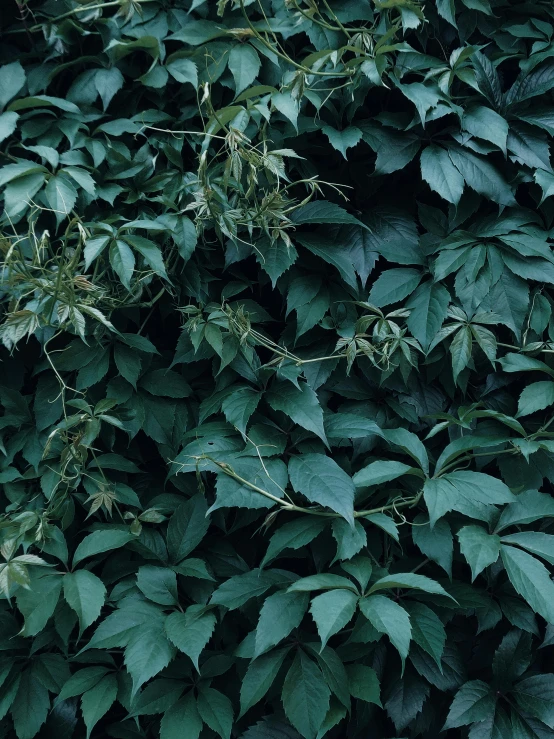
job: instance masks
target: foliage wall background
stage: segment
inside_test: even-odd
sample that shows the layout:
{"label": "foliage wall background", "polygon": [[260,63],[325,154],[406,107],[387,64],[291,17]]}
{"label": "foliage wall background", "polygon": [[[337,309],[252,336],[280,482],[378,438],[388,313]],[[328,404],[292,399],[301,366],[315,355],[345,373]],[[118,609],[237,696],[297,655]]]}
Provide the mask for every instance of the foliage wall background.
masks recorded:
{"label": "foliage wall background", "polygon": [[292,739],[321,737],[543,739],[554,736],[554,585],[550,579],[554,557],[554,468],[553,175],[549,148],[554,129],[554,10],[551,3],[492,0],[219,0],[117,0],[101,3],[70,0],[25,0],[2,5],[0,104],[2,221],[1,430],[0,715],[2,736]]}

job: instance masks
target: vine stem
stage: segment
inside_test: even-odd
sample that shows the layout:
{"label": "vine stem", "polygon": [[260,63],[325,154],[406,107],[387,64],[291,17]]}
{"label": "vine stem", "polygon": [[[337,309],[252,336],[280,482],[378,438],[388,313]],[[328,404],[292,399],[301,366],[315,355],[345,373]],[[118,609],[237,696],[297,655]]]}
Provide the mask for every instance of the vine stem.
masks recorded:
{"label": "vine stem", "polygon": [[242,13],[249,28],[253,35],[267,48],[279,57],[296,68],[303,71],[307,75],[311,75],[333,77],[351,77],[353,72],[325,72],[312,70],[296,62],[271,44],[264,36],[255,29],[251,22],[245,9],[244,0],[240,0],[240,2]]}
{"label": "vine stem", "polygon": [[496,451],[472,453],[466,454],[460,457],[458,457],[450,463],[441,468],[435,479],[438,479],[444,475],[452,471],[460,464],[475,458],[480,457],[497,456],[503,454],[509,454],[513,455],[518,453],[518,451],[514,446],[512,448]]}
{"label": "vine stem", "polygon": [[[34,25],[27,30],[30,32],[37,32],[41,30],[44,24],[48,23],[52,24],[78,13],[93,11],[110,7],[123,6],[123,3],[119,0],[110,0],[104,3],[99,3],[95,5],[83,5],[85,6],[75,8],[61,15],[51,19],[47,19],[42,23]],[[133,2],[139,4],[158,1],[156,0],[133,0]]]}
{"label": "vine stem", "polygon": [[[258,493],[278,504],[283,511],[298,512],[330,518],[342,518],[341,514],[337,513],[317,510],[296,505],[291,503],[284,499],[274,495],[238,475],[228,464],[219,462],[208,456],[202,456],[195,459],[207,459],[216,465],[221,471],[241,484]],[[419,493],[411,498],[372,509],[358,511],[354,511],[354,518],[362,518],[379,513],[417,505],[423,494],[423,489]]]}

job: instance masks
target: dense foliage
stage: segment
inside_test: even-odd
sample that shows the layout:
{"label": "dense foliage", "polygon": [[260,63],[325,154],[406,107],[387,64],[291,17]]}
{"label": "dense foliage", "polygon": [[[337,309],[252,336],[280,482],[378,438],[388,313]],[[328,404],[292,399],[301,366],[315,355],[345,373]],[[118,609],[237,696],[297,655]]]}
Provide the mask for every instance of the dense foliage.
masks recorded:
{"label": "dense foliage", "polygon": [[554,582],[554,357],[554,178],[549,149],[554,130],[554,7],[549,0],[191,0],[21,0],[1,5],[0,108],[2,224],[0,415],[0,552],[0,734],[7,739],[117,737],[124,739],[273,739],[404,738],[541,739],[554,738]]}

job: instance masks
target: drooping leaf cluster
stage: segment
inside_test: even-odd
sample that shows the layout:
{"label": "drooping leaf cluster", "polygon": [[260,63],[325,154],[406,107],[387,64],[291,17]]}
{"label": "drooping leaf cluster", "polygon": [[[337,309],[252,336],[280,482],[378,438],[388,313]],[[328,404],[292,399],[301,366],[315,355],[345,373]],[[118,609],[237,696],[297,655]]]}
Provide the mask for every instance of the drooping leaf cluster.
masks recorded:
{"label": "drooping leaf cluster", "polygon": [[552,739],[554,735],[554,317],[554,173],[549,156],[554,127],[554,7],[549,0],[91,0],[29,0],[0,7],[1,274],[0,455],[0,734],[8,739],[114,737],[124,739],[394,739]]}

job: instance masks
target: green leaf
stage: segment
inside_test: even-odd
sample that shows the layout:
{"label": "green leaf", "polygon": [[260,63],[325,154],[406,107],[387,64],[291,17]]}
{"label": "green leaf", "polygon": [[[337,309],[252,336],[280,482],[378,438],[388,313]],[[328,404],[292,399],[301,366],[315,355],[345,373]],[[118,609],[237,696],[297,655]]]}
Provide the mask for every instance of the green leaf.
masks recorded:
{"label": "green leaf", "polygon": [[186,216],[181,217],[165,221],[172,227],[173,237],[181,257],[186,263],[190,259],[197,246],[198,236],[195,224]]}
{"label": "green leaf", "polygon": [[379,579],[372,586],[369,591],[369,595],[381,589],[406,588],[414,588],[428,593],[432,593],[445,596],[451,598],[450,594],[445,591],[443,587],[433,580],[427,577],[412,573],[397,573],[399,574],[389,575]]}
{"label": "green leaf", "polygon": [[196,64],[191,59],[185,58],[173,58],[173,55],[166,65],[167,71],[179,82],[192,84],[196,90],[198,86],[198,72]]}
{"label": "green leaf", "polygon": [[141,254],[148,266],[157,274],[168,280],[161,250],[154,242],[140,236],[134,234],[132,235],[125,235],[124,239],[126,243],[130,245]]}
{"label": "green leaf", "polygon": [[419,284],[422,278],[422,274],[418,270],[405,268],[385,270],[373,285],[369,295],[369,302],[378,307],[386,306],[403,300],[415,290]]}
{"label": "green leaf", "polygon": [[[327,263],[336,268],[346,283],[354,287],[357,280],[353,261],[349,253],[337,243],[336,239],[333,239],[319,231],[315,234],[296,234],[295,241],[300,244]],[[326,289],[324,286],[319,292],[319,301],[320,311],[326,296]],[[309,301],[306,301],[302,304],[306,312],[310,310]]]}
{"label": "green leaf", "polygon": [[502,544],[514,544],[523,548],[541,557],[551,564],[554,564],[554,535],[538,532],[527,531],[514,534],[503,536],[501,540]]}
{"label": "green leaf", "polygon": [[[367,536],[365,530],[359,521],[356,520],[353,529],[346,520],[337,518],[332,521],[332,532],[337,544],[337,552],[335,560],[349,560],[361,550],[367,543]],[[394,522],[389,518],[390,525],[394,527]],[[372,520],[372,517],[366,517],[366,520]]]}
{"label": "green leaf", "polygon": [[209,640],[215,627],[216,619],[213,613],[206,613],[203,605],[190,605],[184,613],[176,612],[171,613],[166,620],[165,625],[166,633],[172,643],[182,652],[191,658],[198,672],[199,670],[198,658]]}
{"label": "green leaf", "polygon": [[438,667],[442,670],[441,661],[443,655],[446,642],[446,631],[440,619],[434,611],[422,603],[414,601],[406,603],[405,607],[409,614],[412,627],[412,640],[434,659]]}
{"label": "green leaf", "polygon": [[158,567],[151,565],[146,565],[138,568],[137,579],[137,586],[142,593],[150,600],[161,605],[172,606],[178,604],[177,583],[176,574],[171,570],[165,567]]}
{"label": "green leaf", "polygon": [[401,84],[397,82],[396,85],[401,91],[415,106],[418,112],[422,125],[425,126],[426,118],[428,111],[433,108],[439,103],[440,95],[438,88],[426,85],[420,82],[414,82],[410,84]]}
{"label": "green leaf", "polygon": [[47,575],[39,579],[34,580],[30,589],[20,589],[17,593],[17,607],[24,617],[25,621],[22,631],[23,636],[34,636],[43,630],[56,609],[61,591],[62,583],[62,577],[53,577]]}
{"label": "green leaf", "polygon": [[163,619],[151,620],[132,632],[125,650],[124,659],[126,668],[132,679],[132,698],[142,685],[166,667],[175,655],[176,650],[166,637]]}
{"label": "green leaf", "polygon": [[18,114],[14,112],[6,112],[1,114],[0,115],[0,143],[13,134],[17,126],[17,122],[19,118]]}
{"label": "green leaf", "polygon": [[291,723],[305,739],[315,739],[329,708],[330,691],[319,668],[303,651],[299,649],[283,683],[282,698],[285,714]]}
{"label": "green leaf", "polygon": [[198,711],[195,699],[191,691],[179,701],[166,711],[162,718],[160,726],[160,739],[198,739],[202,728],[202,720]]}
{"label": "green leaf", "polygon": [[190,554],[200,543],[207,532],[209,525],[209,521],[206,517],[207,511],[207,505],[203,495],[197,494],[178,507],[170,519],[167,531],[167,544],[169,556],[174,563],[178,563]]}
{"label": "green leaf", "polygon": [[233,709],[230,700],[220,692],[212,688],[201,686],[198,693],[197,704],[198,711],[203,721],[223,739],[230,739],[233,722]]}
{"label": "green leaf", "polygon": [[524,355],[512,353],[508,353],[502,358],[498,360],[504,371],[509,373],[523,371],[543,371],[554,377],[554,370],[545,363],[537,359]]}
{"label": "green leaf", "polygon": [[399,680],[395,681],[388,692],[387,700],[385,704],[385,708],[389,716],[395,725],[398,733],[412,722],[416,720],[429,693],[429,684],[415,675],[410,670]]}
{"label": "green leaf", "polygon": [[324,721],[317,735],[317,739],[321,739],[325,735],[345,718],[348,710],[343,706],[337,703],[335,703],[330,705],[329,711],[327,713]]}
{"label": "green leaf", "polygon": [[336,204],[328,201],[317,200],[309,203],[295,210],[291,216],[291,220],[298,225],[307,224],[352,224],[360,226],[365,229],[369,228],[363,223]]}
{"label": "green leaf", "polygon": [[87,739],[89,738],[94,727],[98,722],[107,712],[115,701],[118,690],[118,684],[115,674],[108,674],[103,677],[95,686],[84,693],[81,700],[81,706],[84,720],[87,730]]}
{"label": "green leaf", "polygon": [[261,65],[259,57],[255,49],[247,43],[234,45],[229,55],[229,60],[228,65],[235,82],[235,93],[237,95],[250,86],[258,75]]}
{"label": "green leaf", "polygon": [[0,69],[0,108],[3,108],[24,86],[26,79],[26,74],[19,60],[11,63],[3,65]]}
{"label": "green leaf", "polygon": [[235,389],[223,402],[221,407],[227,421],[238,429],[241,433],[245,434],[248,422],[250,418],[256,409],[262,396],[261,394],[248,387],[244,387]]}
{"label": "green leaf", "polygon": [[412,294],[406,304],[406,308],[410,310],[410,314],[407,320],[407,324],[411,333],[426,351],[443,324],[450,299],[448,291],[441,285],[429,281],[420,285]]}
{"label": "green leaf", "polygon": [[84,649],[94,648],[99,649],[126,646],[131,638],[146,624],[163,622],[163,613],[158,606],[145,600],[130,599],[121,603],[120,608],[112,613],[99,624],[92,638]]}
{"label": "green leaf", "polygon": [[214,592],[209,603],[224,606],[232,610],[238,608],[252,598],[263,595],[270,587],[281,584],[286,581],[282,572],[275,570],[262,570],[256,568],[242,574],[233,576],[217,588]]}
{"label": "green leaf", "polygon": [[[541,204],[554,193],[554,174],[542,169],[536,169],[534,173],[534,179],[537,185],[541,188],[543,193],[540,205]],[[0,116],[0,126],[2,121]]]}
{"label": "green leaf", "polygon": [[110,241],[110,236],[99,236],[93,238],[87,239],[84,250],[85,264],[85,269],[88,269],[91,264],[103,251]]}
{"label": "green leaf", "polygon": [[546,381],[540,381],[528,385],[521,393],[518,404],[518,417],[529,415],[539,410],[542,410],[554,404],[554,382]]}
{"label": "green leaf", "polygon": [[464,726],[476,722],[485,720],[491,716],[494,716],[495,706],[495,699],[488,685],[482,681],[478,680],[474,680],[466,683],[458,690],[451,705],[444,729],[449,729]]}
{"label": "green leaf", "polygon": [[382,707],[380,696],[380,684],[376,673],[372,668],[362,664],[352,664],[347,666],[348,684],[348,689],[353,697],[378,706]]}
{"label": "green leaf", "polygon": [[57,702],[67,700],[67,699],[84,693],[92,688],[109,672],[107,667],[98,665],[81,669],[74,673],[65,683],[57,697]]}
{"label": "green leaf", "polygon": [[114,360],[118,370],[122,376],[136,388],[137,381],[142,369],[142,364],[140,356],[129,347],[119,344],[114,347]]}
{"label": "green leaf", "polygon": [[463,128],[472,135],[490,142],[498,146],[505,155],[506,149],[509,125],[507,121],[500,115],[489,108],[484,106],[474,106],[464,113],[462,121]]}
{"label": "green leaf", "polygon": [[452,162],[446,150],[436,145],[432,145],[425,148],[421,155],[421,176],[427,182],[431,189],[439,194],[442,198],[455,205],[459,204],[464,188],[464,178]]}
{"label": "green leaf", "polygon": [[366,487],[379,485],[396,479],[408,473],[414,469],[408,465],[394,461],[381,461],[373,462],[360,470],[354,475],[353,480],[356,487]]}
{"label": "green leaf", "polygon": [[506,269],[479,308],[483,310],[492,310],[501,317],[501,321],[511,329],[518,339],[521,333],[522,326],[529,307],[529,289],[527,283],[509,272]]}
{"label": "green leaf", "polygon": [[296,492],[302,493],[308,500],[330,508],[338,513],[354,526],[353,504],[355,489],[353,481],[338,465],[335,461],[326,455],[313,453],[293,457],[289,463],[289,474],[292,485]]}
{"label": "green leaf", "polygon": [[449,153],[450,159],[465,181],[467,185],[481,195],[502,205],[510,206],[517,205],[511,189],[498,170],[487,161],[465,150],[450,148]]}
{"label": "green leaf", "polygon": [[549,147],[546,135],[522,123],[514,122],[510,127],[510,132],[508,138],[508,150],[510,151],[512,160],[533,169],[537,168],[550,169],[550,154]]}
{"label": "green leaf", "polygon": [[471,525],[462,527],[457,534],[460,545],[460,549],[471,568],[472,574],[472,581],[487,567],[496,562],[500,553],[500,536],[488,534],[483,527]]}
{"label": "green leaf", "polygon": [[326,287],[323,286],[313,300],[303,306],[299,306],[296,310],[297,316],[297,321],[296,340],[319,323],[329,309],[330,305],[329,293]]}
{"label": "green leaf", "polygon": [[530,676],[522,680],[514,686],[513,693],[518,707],[524,712],[537,718],[552,729],[554,728],[554,674],[548,673],[546,674]]}
{"label": "green leaf", "polygon": [[332,693],[337,697],[344,707],[350,709],[351,702],[347,684],[348,678],[345,667],[341,659],[335,651],[328,646],[320,651],[318,643],[308,644],[308,653],[315,658],[317,663],[323,674],[325,680]]}
{"label": "green leaf", "polygon": [[462,326],[455,334],[453,339],[450,345],[449,350],[452,356],[452,361],[453,381],[457,382],[459,375],[466,367],[471,360],[472,350],[472,334],[469,326]]}
{"label": "green leaf", "polygon": [[174,371],[167,369],[160,369],[147,372],[141,379],[140,386],[153,395],[158,396],[174,398],[181,398],[188,397],[191,393],[191,388],[181,375]]}
{"label": "green leaf", "polygon": [[64,596],[68,604],[76,613],[79,619],[81,633],[99,617],[106,595],[106,589],[102,581],[94,574],[86,570],[79,570],[65,574],[63,580]]}
{"label": "green leaf", "polygon": [[479,89],[493,107],[498,109],[502,102],[502,93],[500,79],[495,66],[486,55],[480,51],[476,51],[472,56],[474,66]]}
{"label": "green leaf", "polygon": [[391,444],[397,446],[409,456],[416,461],[426,475],[429,473],[429,460],[426,448],[417,435],[403,428],[387,429],[382,432],[383,437]]}
{"label": "green leaf", "polygon": [[290,383],[280,383],[271,391],[266,393],[265,397],[270,407],[277,411],[281,411],[290,417],[293,422],[314,433],[326,443],[326,439],[323,424],[323,412],[316,394],[305,382],[300,385],[300,390]]}
{"label": "green leaf", "polygon": [[396,541],[399,540],[398,528],[391,516],[381,513],[374,513],[376,514],[364,515],[364,520],[369,522],[380,528],[384,531]]}
{"label": "green leaf", "polygon": [[333,440],[346,438],[350,439],[365,438],[373,436],[371,435],[382,436],[381,430],[375,422],[353,413],[334,413],[325,415],[325,426],[328,438]]}
{"label": "green leaf", "polygon": [[289,588],[289,592],[308,592],[321,589],[346,588],[350,589],[354,592],[357,592],[355,587],[348,579],[341,576],[330,573],[320,573],[320,574],[309,576],[296,580]]}
{"label": "green leaf", "polygon": [[372,122],[363,121],[359,127],[362,132],[362,138],[377,154],[375,165],[375,173],[382,175],[388,174],[403,169],[415,156],[419,150],[421,143],[420,138],[405,131],[399,133],[391,129],[376,125]]}
{"label": "green leaf", "polygon": [[500,504],[513,502],[515,498],[506,485],[492,476],[470,471],[458,471],[445,474],[441,478],[427,480],[424,485],[424,497],[430,516],[430,524],[432,528],[437,520],[450,511],[455,510],[468,516],[486,521],[488,516],[487,507]]}
{"label": "green leaf", "polygon": [[123,87],[125,79],[118,68],[114,66],[108,69],[101,69],[95,72],[94,83],[99,94],[102,100],[104,111],[105,111],[116,94]]}
{"label": "green leaf", "polygon": [[255,644],[255,657],[259,656],[280,642],[290,634],[292,630],[299,626],[308,607],[309,597],[305,592],[278,592],[264,600],[256,629]]}
{"label": "green leaf", "polygon": [[159,678],[150,682],[146,687],[136,698],[132,704],[132,716],[151,715],[158,713],[164,713],[178,701],[183,691],[183,687],[177,681],[165,678]]}
{"label": "green leaf", "polygon": [[551,90],[554,85],[554,64],[550,61],[540,66],[528,75],[522,74],[515,82],[509,93],[507,102],[511,105],[545,93]]}
{"label": "green leaf", "polygon": [[528,668],[532,659],[531,642],[532,638],[530,634],[516,629],[512,629],[504,637],[495,653],[493,663],[493,673],[497,681],[503,686],[507,686],[511,687],[512,682],[523,675]]}
{"label": "green leaf", "polygon": [[323,125],[322,130],[329,140],[334,149],[340,152],[345,159],[347,159],[346,153],[349,148],[354,147],[358,144],[362,137],[362,133],[360,129],[354,126],[350,126],[347,128],[342,130],[338,130],[328,125]]}
{"label": "green leaf", "polygon": [[18,682],[16,695],[11,706],[11,713],[16,734],[19,739],[33,739],[46,720],[50,706],[48,691],[35,675],[32,668],[23,670]]}
{"label": "green leaf", "polygon": [[175,41],[181,41],[192,46],[201,45],[217,37],[225,35],[225,30],[221,28],[218,24],[212,21],[208,21],[203,19],[199,20],[194,19],[187,23],[186,27],[186,31],[179,32],[170,37]]}
{"label": "green leaf", "polygon": [[534,521],[549,517],[554,517],[554,498],[547,494],[541,493],[535,490],[521,492],[514,501],[504,508],[495,529],[495,533],[499,533],[508,527],[513,526],[531,523]]}
{"label": "green leaf", "polygon": [[[0,692],[0,716],[4,718],[13,702],[16,696],[22,676],[17,675],[9,684],[3,686]],[[11,670],[12,665],[8,663],[3,672],[4,681]]]}
{"label": "green leaf", "polygon": [[276,239],[272,241],[267,239],[256,242],[256,259],[264,271],[268,274],[271,279],[272,287],[274,288],[279,278],[295,263],[298,258],[298,253],[296,249],[293,245],[288,245],[281,239]]}
{"label": "green leaf", "polygon": [[242,682],[240,694],[240,703],[241,707],[240,716],[244,715],[250,708],[261,700],[272,686],[283,663],[285,658],[289,652],[289,648],[278,650],[274,650],[266,654],[259,656],[250,663]]}
{"label": "green leaf", "polygon": [[[280,499],[288,482],[288,473],[284,462],[279,459],[267,459],[263,461],[257,458],[251,459],[241,459],[233,462],[232,470],[243,479]],[[275,504],[273,500],[252,489],[224,472],[220,472],[217,477],[216,490],[216,500],[207,513],[211,513],[219,508],[241,507],[245,508],[258,509],[271,507]]]}
{"label": "green leaf", "polygon": [[135,266],[135,258],[133,253],[126,242],[118,239],[111,242],[109,253],[109,260],[112,267],[125,287],[130,291],[130,282]]}
{"label": "green leaf", "polygon": [[73,566],[85,559],[92,556],[119,548],[124,546],[136,537],[127,531],[115,529],[97,530],[88,535],[81,541],[76,550],[73,557]]}
{"label": "green leaf", "polygon": [[514,547],[501,544],[501,555],[503,563],[511,583],[518,594],[529,604],[532,609],[550,623],[554,623],[554,584],[547,569],[540,561],[528,554]]}
{"label": "green leaf", "polygon": [[414,219],[405,211],[392,208],[380,208],[371,211],[365,218],[370,230],[368,237],[370,243],[376,251],[389,261],[401,264],[425,264],[425,259],[420,248],[417,227]]}
{"label": "green leaf", "polygon": [[298,101],[294,99],[290,93],[277,92],[272,94],[271,99],[272,104],[284,117],[288,119],[298,132],[298,127],[297,123],[299,112],[299,106]]}
{"label": "green leaf", "polygon": [[67,215],[72,211],[75,205],[77,197],[77,191],[69,179],[61,173],[50,178],[44,190],[45,196],[49,206],[54,212],[58,221],[62,220]]}
{"label": "green leaf", "polygon": [[317,596],[311,601],[310,610],[316,624],[318,633],[320,637],[323,649],[330,637],[337,633],[349,623],[355,612],[358,601],[358,596],[349,590],[343,589],[334,589]]}
{"label": "green leaf", "polygon": [[393,645],[398,651],[404,661],[408,654],[412,631],[408,612],[401,606],[388,598],[380,595],[371,595],[360,600],[360,609],[362,613],[376,630],[387,635]]}
{"label": "green leaf", "polygon": [[11,182],[16,179],[29,175],[39,173],[47,173],[46,168],[29,161],[21,161],[14,164],[9,164],[0,168],[0,186],[3,186]]}
{"label": "green leaf", "polygon": [[275,532],[271,538],[266,554],[261,563],[262,567],[277,556],[283,551],[289,548],[295,550],[300,548],[308,544],[318,536],[324,529],[327,522],[321,518],[308,516],[284,524]]}

